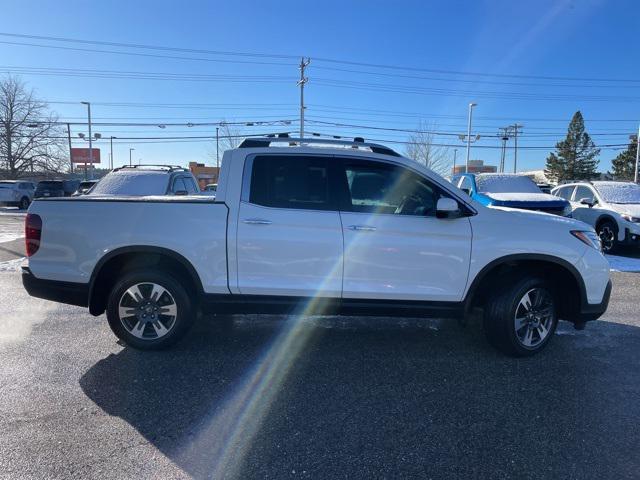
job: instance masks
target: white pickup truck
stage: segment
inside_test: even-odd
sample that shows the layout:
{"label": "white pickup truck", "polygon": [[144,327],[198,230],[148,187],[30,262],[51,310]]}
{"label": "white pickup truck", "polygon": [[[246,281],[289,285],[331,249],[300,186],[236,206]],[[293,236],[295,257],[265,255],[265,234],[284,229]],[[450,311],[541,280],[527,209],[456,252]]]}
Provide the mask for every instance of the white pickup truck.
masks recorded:
{"label": "white pickup truck", "polygon": [[352,142],[281,138],[246,139],[239,148],[225,152],[216,197],[113,197],[87,196],[36,200],[30,207],[26,222],[28,265],[23,268],[23,284],[32,296],[88,307],[93,316],[105,313],[113,332],[130,346],[147,350],[168,346],[183,336],[200,311],[222,313],[266,313],[462,317],[478,307],[484,310],[484,327],[490,343],[509,355],[530,355],[542,349],[553,335],[559,318],[569,320],[580,328],[606,311],[611,289],[608,263],[602,253],[594,230],[582,222],[542,213],[486,208],[431,171],[388,148],[356,139]]}

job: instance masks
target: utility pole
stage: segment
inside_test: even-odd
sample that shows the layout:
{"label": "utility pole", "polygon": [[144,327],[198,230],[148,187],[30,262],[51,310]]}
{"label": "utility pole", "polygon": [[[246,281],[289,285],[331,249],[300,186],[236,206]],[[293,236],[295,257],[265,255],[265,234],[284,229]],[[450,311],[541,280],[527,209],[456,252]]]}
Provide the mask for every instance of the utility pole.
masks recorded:
{"label": "utility pole", "polygon": [[132,151],[136,150],[134,149],[136,148],[129,148],[130,165],[131,167],[132,165]]}
{"label": "utility pole", "polygon": [[634,181],[637,185],[639,178],[639,170],[640,148],[640,125],[638,131],[638,136],[636,139],[636,155],[635,164],[634,177]]}
{"label": "utility pole", "polygon": [[219,128],[217,125],[216,130],[216,166],[218,169],[219,172]]}
{"label": "utility pole", "polygon": [[[88,111],[88,119],[89,141],[89,163],[93,169],[93,160],[92,137],[92,130],[91,115],[90,102],[80,102],[83,104],[87,105]],[[87,181],[87,164],[85,161],[85,175],[84,177]]]}
{"label": "utility pole", "polygon": [[471,137],[471,133],[472,113],[473,109],[477,104],[473,103],[469,103],[468,110],[468,122],[467,139],[466,156],[466,160],[465,173],[468,173],[469,165],[470,153]]}
{"label": "utility pole", "polygon": [[304,85],[308,82],[308,78],[304,76],[305,71],[306,67],[310,64],[310,57],[305,60],[303,56],[299,65],[300,73],[300,80],[296,83],[300,88],[300,138],[304,138],[304,112],[305,108],[304,103]]}
{"label": "utility pole", "polygon": [[514,168],[513,173],[517,173],[517,148],[518,130],[522,128],[524,126],[516,123],[513,125],[509,127],[512,128],[514,132]]}
{"label": "utility pole", "polygon": [[73,173],[73,169],[72,150],[71,136],[70,129],[70,125],[68,122],[67,125],[68,141],[70,160],[70,172]]}
{"label": "utility pole", "polygon": [[110,170],[113,170],[113,136],[110,136]]}
{"label": "utility pole", "polygon": [[506,150],[506,144],[509,139],[509,127],[502,127],[498,129],[501,130],[501,138],[502,142],[501,153],[501,157],[499,171],[500,173],[504,173],[505,164]]}
{"label": "utility pole", "polygon": [[454,156],[453,163],[452,174],[455,175],[455,171],[456,163],[457,154],[458,148],[454,149]]}

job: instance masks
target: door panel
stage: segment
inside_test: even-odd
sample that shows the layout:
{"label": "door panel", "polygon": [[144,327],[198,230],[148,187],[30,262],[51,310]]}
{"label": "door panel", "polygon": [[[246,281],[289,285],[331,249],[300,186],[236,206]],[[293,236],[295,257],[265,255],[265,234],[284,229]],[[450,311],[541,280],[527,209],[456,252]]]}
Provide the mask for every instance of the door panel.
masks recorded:
{"label": "door panel", "polygon": [[[343,294],[344,298],[367,298],[448,301],[460,301],[462,297],[467,278],[471,249],[471,228],[468,218],[444,219],[429,217],[341,212],[345,244]],[[352,226],[364,226],[370,229],[353,229]]]}
{"label": "door panel", "polygon": [[399,299],[435,301],[459,301],[462,297],[467,278],[471,249],[471,227],[468,218],[436,219],[436,205],[439,198],[448,196],[446,192],[427,178],[407,168],[379,161],[344,159],[342,163],[343,195],[340,209],[344,239],[344,265],[343,298]]}
{"label": "door panel", "polygon": [[238,214],[237,245],[238,290],[244,294],[340,297],[342,285],[342,260],[343,244],[342,229],[335,196],[330,187],[330,171],[328,159],[321,157],[290,155],[262,155],[254,157],[245,172],[248,191],[244,191]]}

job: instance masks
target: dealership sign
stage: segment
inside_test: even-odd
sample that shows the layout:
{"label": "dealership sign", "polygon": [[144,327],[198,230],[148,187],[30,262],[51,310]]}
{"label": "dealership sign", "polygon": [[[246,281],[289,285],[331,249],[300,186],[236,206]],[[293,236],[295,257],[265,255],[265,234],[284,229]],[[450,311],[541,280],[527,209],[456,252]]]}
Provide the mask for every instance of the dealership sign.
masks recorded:
{"label": "dealership sign", "polygon": [[89,163],[87,164],[96,163],[100,163],[100,149],[94,148],[92,150],[92,160],[90,157],[89,148],[71,148],[71,162],[81,164]]}

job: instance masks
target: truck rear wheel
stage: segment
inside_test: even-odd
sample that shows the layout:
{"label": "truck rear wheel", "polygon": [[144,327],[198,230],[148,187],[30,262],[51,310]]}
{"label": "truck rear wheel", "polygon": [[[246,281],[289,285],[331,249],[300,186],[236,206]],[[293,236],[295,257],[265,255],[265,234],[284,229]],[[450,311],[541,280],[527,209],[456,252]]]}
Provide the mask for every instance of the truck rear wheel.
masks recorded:
{"label": "truck rear wheel", "polygon": [[557,310],[557,301],[548,285],[540,278],[523,278],[509,284],[503,284],[503,289],[492,296],[485,305],[484,314],[484,329],[489,342],[500,351],[513,356],[530,356],[542,350],[548,343],[554,334],[558,323]]}
{"label": "truck rear wheel", "polygon": [[192,302],[183,286],[169,273],[154,269],[145,269],[125,273],[114,286],[109,295],[106,314],[110,327],[117,337],[132,347],[147,350],[166,348],[182,338],[192,324],[194,319]]}

